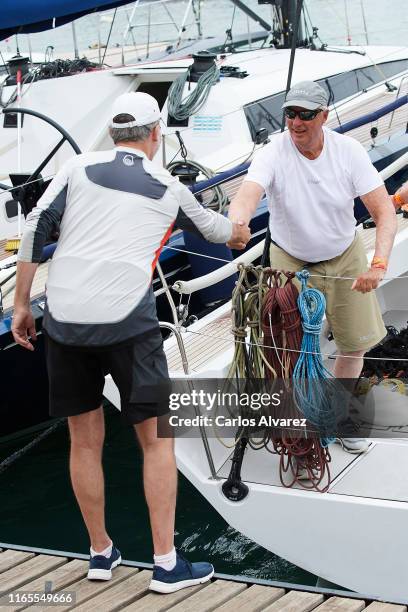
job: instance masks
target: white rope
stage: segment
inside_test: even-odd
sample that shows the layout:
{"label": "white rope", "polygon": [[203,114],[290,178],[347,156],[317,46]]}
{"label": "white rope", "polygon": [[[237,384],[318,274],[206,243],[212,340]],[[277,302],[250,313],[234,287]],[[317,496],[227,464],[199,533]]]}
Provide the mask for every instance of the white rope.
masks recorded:
{"label": "white rope", "polygon": [[[278,350],[297,353],[316,355],[318,355],[332,359],[340,357],[342,358],[376,360],[381,361],[385,361],[408,362],[408,358],[395,358],[373,357],[368,357],[366,356],[362,357],[350,355],[336,354],[328,354],[320,352],[305,351],[294,349],[290,349],[286,347],[278,347],[274,346],[273,348],[278,351]],[[231,339],[221,336],[216,336],[184,328],[184,333],[189,333],[202,336],[210,339],[219,340],[224,340],[230,343]],[[255,343],[248,341],[235,339],[235,342],[262,348],[270,349],[271,347],[266,345]]]}

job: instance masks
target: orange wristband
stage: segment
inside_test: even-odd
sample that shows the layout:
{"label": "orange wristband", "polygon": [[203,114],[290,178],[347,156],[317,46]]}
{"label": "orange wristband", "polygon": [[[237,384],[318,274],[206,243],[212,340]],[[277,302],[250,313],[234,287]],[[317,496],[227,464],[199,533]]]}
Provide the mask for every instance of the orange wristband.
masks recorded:
{"label": "orange wristband", "polygon": [[398,205],[398,207],[403,206],[405,203],[401,196],[397,193],[396,192],[393,196],[393,201],[395,205]]}
{"label": "orange wristband", "polygon": [[388,263],[386,259],[381,257],[378,257],[374,256],[371,263],[371,268],[374,268],[386,270],[387,268]]}

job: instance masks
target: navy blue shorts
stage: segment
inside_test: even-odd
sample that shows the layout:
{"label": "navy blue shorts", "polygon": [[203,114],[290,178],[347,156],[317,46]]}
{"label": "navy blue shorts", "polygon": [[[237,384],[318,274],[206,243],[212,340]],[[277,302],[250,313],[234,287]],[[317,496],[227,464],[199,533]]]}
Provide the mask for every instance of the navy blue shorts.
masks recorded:
{"label": "navy blue shorts", "polygon": [[49,402],[50,416],[63,417],[75,416],[98,408],[102,404],[105,375],[110,374],[120,393],[122,417],[131,424],[139,423],[149,418],[163,415],[168,412],[168,397],[170,386],[168,371],[161,333],[159,328],[142,339],[134,339],[113,345],[97,347],[74,347],[56,342],[44,331],[45,345],[49,384]]}

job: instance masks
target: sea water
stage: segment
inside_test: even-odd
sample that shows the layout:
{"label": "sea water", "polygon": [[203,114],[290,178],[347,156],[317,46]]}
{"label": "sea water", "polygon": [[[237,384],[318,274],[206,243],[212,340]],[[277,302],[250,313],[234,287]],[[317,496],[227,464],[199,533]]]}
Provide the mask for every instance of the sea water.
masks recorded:
{"label": "sea water", "polygon": [[[35,439],[39,432],[32,431],[0,443],[0,543],[88,554],[89,548],[87,534],[71,488],[68,469],[69,453],[69,437],[65,421],[60,427],[1,471],[2,461]],[[179,478],[176,522],[175,543],[192,561],[211,560],[217,572],[270,580],[277,580],[314,586],[317,578],[258,546],[229,526],[204,498],[181,474]],[[114,542],[121,549],[123,559],[151,563],[152,559],[152,547],[148,516],[142,485],[142,457],[132,429],[123,423],[117,410],[108,405],[105,411],[106,423],[106,437],[103,460],[106,478],[106,506],[107,528]],[[290,536],[290,524],[282,526]],[[48,422],[42,430],[50,426]],[[271,513],[271,523],[275,520]]]}

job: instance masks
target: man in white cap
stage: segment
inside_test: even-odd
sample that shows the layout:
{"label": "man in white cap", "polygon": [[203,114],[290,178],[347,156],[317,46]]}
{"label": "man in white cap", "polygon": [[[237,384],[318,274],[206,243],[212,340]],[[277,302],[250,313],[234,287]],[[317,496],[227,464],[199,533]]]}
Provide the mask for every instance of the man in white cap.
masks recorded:
{"label": "man in white cap", "polygon": [[[310,80],[296,83],[289,91],[283,106],[287,130],[271,138],[271,142],[258,152],[238,193],[230,205],[229,216],[231,220],[243,219],[248,224],[265,192],[269,203],[271,244],[270,258],[272,268],[287,271],[298,271],[307,267],[311,274],[309,284],[325,293],[327,304],[326,315],[340,354],[335,363],[334,375],[339,378],[358,379],[362,369],[364,353],[382,340],[386,333],[378,303],[374,291],[385,274],[397,227],[394,208],[381,178],[361,144],[350,137],[336,133],[324,127],[328,114],[328,93],[318,84]],[[376,240],[374,257],[369,267],[362,242],[356,230],[353,209],[354,200],[359,195],[376,223]],[[346,451],[358,453],[368,449],[367,441],[357,438],[339,440]]]}
{"label": "man in white cap", "polygon": [[167,593],[209,580],[215,571],[210,563],[190,563],[174,550],[174,525],[177,479],[173,440],[157,437],[157,416],[168,412],[168,403],[160,390],[167,387],[168,373],[151,282],[161,249],[169,237],[179,212],[209,241],[229,244],[234,248],[242,249],[250,238],[249,229],[201,206],[188,189],[152,160],[160,145],[160,110],[155,99],[144,93],[129,93],[119,96],[113,106],[110,134],[116,146],[112,150],[86,153],[69,160],[58,173],[27,219],[18,258],[13,327],[15,341],[27,349],[34,350],[29,338],[36,339],[34,322],[30,307],[30,288],[46,240],[56,228],[60,231],[58,245],[49,268],[43,326],[45,337],[50,389],[50,412],[52,416],[67,417],[71,440],[70,470],[73,487],[90,537],[91,554],[88,578],[107,581],[122,558],[106,531],[104,509],[104,480],[101,460],[104,435],[102,396],[105,375],[110,373],[120,392],[122,415],[135,429],[143,451],[145,495],[149,509],[154,548],[154,567],[151,589]]}

